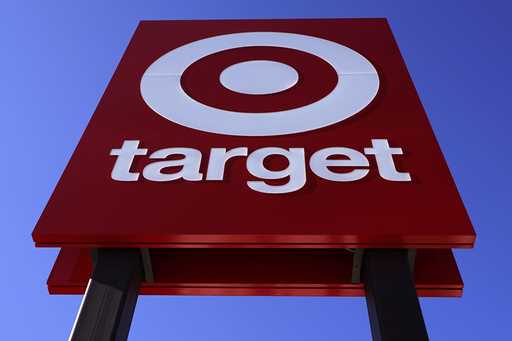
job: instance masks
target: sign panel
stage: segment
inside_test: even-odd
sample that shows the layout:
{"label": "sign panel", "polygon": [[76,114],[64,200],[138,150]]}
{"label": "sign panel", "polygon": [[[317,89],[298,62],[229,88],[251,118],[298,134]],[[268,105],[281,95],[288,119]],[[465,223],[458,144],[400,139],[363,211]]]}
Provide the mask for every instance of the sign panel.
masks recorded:
{"label": "sign panel", "polygon": [[[147,295],[206,295],[225,296],[236,295],[259,296],[365,296],[364,282],[352,282],[353,254],[343,249],[287,249],[247,249],[151,249],[151,256],[154,281],[142,283],[138,294]],[[444,249],[422,249],[417,252],[414,270],[414,280],[418,296],[439,297],[461,297],[463,290],[463,283],[451,251]],[[63,248],[60,252],[48,280],[48,289],[51,294],[84,294],[92,271],[91,250],[86,248]]]}
{"label": "sign panel", "polygon": [[144,21],[139,25],[81,140],[36,227],[33,236],[38,246],[235,247],[337,248],[342,247],[472,247],[475,237],[472,227],[387,23],[383,19],[320,20]]}

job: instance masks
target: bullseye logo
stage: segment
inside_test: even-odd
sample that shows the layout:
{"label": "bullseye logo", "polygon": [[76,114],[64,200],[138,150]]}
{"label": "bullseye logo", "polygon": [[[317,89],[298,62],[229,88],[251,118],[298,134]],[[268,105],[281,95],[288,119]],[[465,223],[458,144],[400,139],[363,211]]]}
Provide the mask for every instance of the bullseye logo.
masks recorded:
{"label": "bullseye logo", "polygon": [[145,71],[140,84],[141,95],[148,106],[158,114],[175,123],[197,130],[213,133],[241,136],[268,136],[298,133],[331,125],[353,116],[367,106],[376,95],[379,87],[379,79],[376,69],[367,59],[352,49],[332,41],[311,36],[279,32],[244,32],[217,36],[195,41],[172,50],[159,58]]}

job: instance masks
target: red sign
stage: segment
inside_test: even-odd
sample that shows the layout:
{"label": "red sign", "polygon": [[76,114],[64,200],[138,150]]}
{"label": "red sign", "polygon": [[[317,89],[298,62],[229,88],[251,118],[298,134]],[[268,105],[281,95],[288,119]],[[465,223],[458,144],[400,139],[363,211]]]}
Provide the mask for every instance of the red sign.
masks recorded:
{"label": "red sign", "polygon": [[332,20],[154,21],[141,23],[32,235],[38,246],[227,247],[306,247],[310,248],[367,247],[472,247],[475,235],[448,169],[390,30],[385,20],[374,19]]}

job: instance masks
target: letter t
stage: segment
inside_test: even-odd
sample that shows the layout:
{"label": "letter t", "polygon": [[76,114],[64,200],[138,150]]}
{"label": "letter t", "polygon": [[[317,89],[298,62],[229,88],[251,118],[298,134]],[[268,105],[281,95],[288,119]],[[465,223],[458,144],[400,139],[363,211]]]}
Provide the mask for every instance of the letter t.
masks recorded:
{"label": "letter t", "polygon": [[393,158],[393,155],[402,155],[403,153],[402,148],[391,148],[388,143],[387,139],[372,139],[372,148],[365,148],[364,150],[365,154],[370,155],[375,155],[379,173],[381,177],[387,180],[392,181],[411,181],[410,173],[406,172],[398,172],[396,169]]}
{"label": "letter t", "polygon": [[111,179],[119,181],[138,181],[139,173],[130,172],[130,169],[134,160],[135,156],[140,155],[147,155],[147,149],[139,149],[138,147],[140,140],[124,140],[121,149],[113,149],[109,152],[111,156],[117,156],[114,166],[111,173]]}

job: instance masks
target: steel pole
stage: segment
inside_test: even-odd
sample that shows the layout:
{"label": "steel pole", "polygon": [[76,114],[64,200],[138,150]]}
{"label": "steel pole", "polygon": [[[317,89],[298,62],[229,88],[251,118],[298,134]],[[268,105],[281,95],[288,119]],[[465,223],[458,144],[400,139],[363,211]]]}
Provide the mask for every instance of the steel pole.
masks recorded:
{"label": "steel pole", "polygon": [[366,298],[372,334],[374,341],[428,341],[428,336],[416,291],[412,275],[408,250],[404,249],[367,249],[364,254],[363,267],[363,275],[366,292]]}
{"label": "steel pole", "polygon": [[140,249],[97,249],[95,256],[95,266],[69,339],[71,341],[123,341],[127,340],[130,327],[138,296],[138,291],[143,274],[143,268]]}

